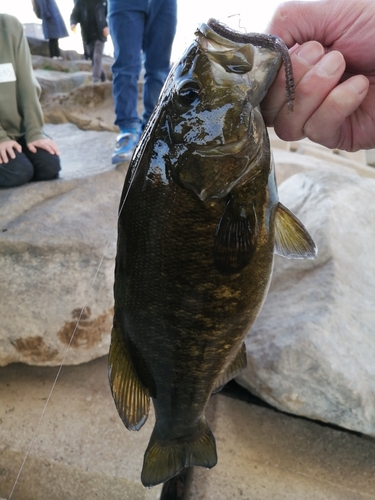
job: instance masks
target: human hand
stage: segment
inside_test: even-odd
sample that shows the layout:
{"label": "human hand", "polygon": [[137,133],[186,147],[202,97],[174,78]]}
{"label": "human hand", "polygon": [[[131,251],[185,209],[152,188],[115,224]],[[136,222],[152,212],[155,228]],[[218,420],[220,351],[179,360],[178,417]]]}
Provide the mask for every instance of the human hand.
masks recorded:
{"label": "human hand", "polygon": [[14,159],[16,156],[14,150],[15,150],[21,153],[22,149],[21,145],[17,142],[13,140],[9,140],[0,143],[0,164],[5,164],[9,162],[9,158]]}
{"label": "human hand", "polygon": [[109,29],[108,26],[104,28],[102,34],[103,32],[103,36],[105,37],[108,37],[109,33]]}
{"label": "human hand", "polygon": [[76,25],[74,24],[73,23],[70,27],[72,32],[75,33],[76,33]]}
{"label": "human hand", "polygon": [[42,138],[44,139],[39,139],[31,142],[27,144],[28,149],[33,153],[36,153],[37,149],[35,148],[40,148],[45,150],[51,154],[55,154],[58,155],[60,154],[58,148],[56,144],[52,139],[48,138]]}
{"label": "human hand", "polygon": [[306,137],[330,148],[336,148],[352,151],[375,148],[375,54],[370,49],[375,31],[375,3],[371,0],[357,0],[351,3],[344,0],[321,0],[317,2],[288,2],[279,6],[267,31],[282,38],[291,49],[291,56],[296,86],[294,113],[288,112],[285,95],[285,76],[281,70],[262,103],[262,112],[267,126],[274,126],[276,132],[283,140],[296,140]]}

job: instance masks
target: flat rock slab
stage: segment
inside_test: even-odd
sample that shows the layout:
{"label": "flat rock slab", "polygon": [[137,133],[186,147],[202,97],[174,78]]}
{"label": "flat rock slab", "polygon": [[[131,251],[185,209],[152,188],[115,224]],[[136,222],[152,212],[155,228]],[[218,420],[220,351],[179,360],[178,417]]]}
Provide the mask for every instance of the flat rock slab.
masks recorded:
{"label": "flat rock slab", "polygon": [[[27,452],[28,456],[12,496],[12,500],[33,500],[37,499],[60,500],[85,500],[100,499],[123,500],[155,500],[159,498],[161,487],[149,489],[143,487],[140,480],[143,457],[153,426],[153,414],[140,433],[128,431],[119,418],[110,393],[107,375],[107,358],[103,357],[95,361],[75,367],[63,367],[42,419],[43,412],[57,374],[57,368],[30,367],[22,364],[14,364],[0,370],[0,497],[8,498]],[[28,449],[35,432],[35,438],[29,450]]]}
{"label": "flat rock slab", "polygon": [[293,417],[219,395],[212,397],[211,404],[215,416],[212,428],[217,441],[218,463],[211,471],[200,468],[194,468],[192,489],[187,500],[364,500],[375,498],[375,441],[343,431],[321,426],[313,422]]}
{"label": "flat rock slab", "polygon": [[[49,500],[91,500],[95,498],[117,500],[151,500],[160,498],[161,486],[148,490],[141,485],[140,478],[143,457],[153,426],[153,414],[139,433],[126,430],[117,413],[111,396],[107,379],[107,358],[103,357],[89,363],[78,366],[64,366],[45,410],[58,369],[13,364],[0,369],[0,497],[8,498],[27,451],[28,456],[12,496],[12,500],[32,500],[45,498]],[[208,418],[216,438],[218,451],[218,465],[212,469],[195,468],[190,500],[366,500],[375,498],[375,440],[325,426],[219,395],[212,397],[208,411]],[[35,438],[29,450],[34,433]]]}
{"label": "flat rock slab", "polygon": [[76,88],[89,82],[91,78],[90,72],[80,71],[73,73],[68,73],[44,69],[37,69],[33,71],[42,89],[44,94],[63,92],[69,92]]}
{"label": "flat rock slab", "polygon": [[71,123],[64,123],[62,124],[46,124],[44,129],[47,134],[52,137],[57,144],[61,154],[60,158],[62,169],[60,173],[60,179],[68,180],[81,178],[115,170],[111,162],[111,156],[116,144],[117,133],[107,131],[83,130]]}

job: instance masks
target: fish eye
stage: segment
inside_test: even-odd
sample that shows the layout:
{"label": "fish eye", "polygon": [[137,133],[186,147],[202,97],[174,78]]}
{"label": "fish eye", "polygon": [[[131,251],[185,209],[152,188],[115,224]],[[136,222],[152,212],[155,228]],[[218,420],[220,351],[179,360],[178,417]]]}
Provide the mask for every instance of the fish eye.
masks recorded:
{"label": "fish eye", "polygon": [[187,81],[189,82],[184,82],[177,90],[178,95],[179,99],[182,104],[189,105],[193,103],[199,96],[200,90],[200,86],[194,81]]}

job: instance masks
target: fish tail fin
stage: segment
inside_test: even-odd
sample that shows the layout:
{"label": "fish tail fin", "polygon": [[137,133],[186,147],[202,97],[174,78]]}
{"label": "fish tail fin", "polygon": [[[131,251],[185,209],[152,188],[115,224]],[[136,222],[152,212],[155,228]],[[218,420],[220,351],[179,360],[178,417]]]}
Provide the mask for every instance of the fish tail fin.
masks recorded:
{"label": "fish tail fin", "polygon": [[216,466],[217,460],[216,445],[214,436],[206,420],[200,423],[201,430],[185,438],[180,438],[167,441],[160,439],[156,426],[152,434],[148,447],[145,453],[142,473],[141,478],[143,485],[149,487],[162,483],[173,477],[184,468],[194,466],[200,466],[210,468]]}

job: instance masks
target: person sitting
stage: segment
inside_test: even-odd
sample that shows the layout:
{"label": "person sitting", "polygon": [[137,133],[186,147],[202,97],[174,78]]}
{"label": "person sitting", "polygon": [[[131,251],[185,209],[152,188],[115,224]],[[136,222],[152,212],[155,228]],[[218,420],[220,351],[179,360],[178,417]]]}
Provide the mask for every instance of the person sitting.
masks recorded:
{"label": "person sitting", "polygon": [[33,72],[29,47],[24,32],[22,24],[13,16],[5,14],[0,14],[0,188],[8,188],[22,185],[31,181],[51,180],[57,178],[61,169],[58,148],[55,142],[43,132],[44,123],[42,110],[39,100],[41,89]]}

